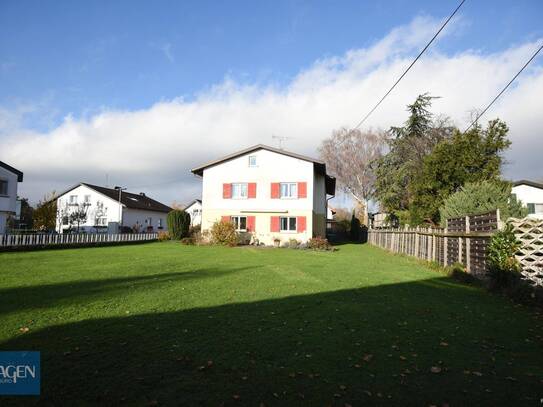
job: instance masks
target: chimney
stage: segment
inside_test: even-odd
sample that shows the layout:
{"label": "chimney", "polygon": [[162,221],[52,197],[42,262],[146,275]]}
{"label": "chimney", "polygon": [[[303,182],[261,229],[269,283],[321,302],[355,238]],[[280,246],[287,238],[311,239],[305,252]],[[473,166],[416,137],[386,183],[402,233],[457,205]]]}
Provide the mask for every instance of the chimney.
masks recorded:
{"label": "chimney", "polygon": [[140,192],[139,195],[143,197],[145,197],[146,196],[144,192]]}

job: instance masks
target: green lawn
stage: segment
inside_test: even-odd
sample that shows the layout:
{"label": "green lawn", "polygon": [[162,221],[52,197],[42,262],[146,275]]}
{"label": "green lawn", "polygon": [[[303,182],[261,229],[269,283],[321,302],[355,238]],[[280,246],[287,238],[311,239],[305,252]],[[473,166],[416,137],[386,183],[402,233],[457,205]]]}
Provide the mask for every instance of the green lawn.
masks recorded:
{"label": "green lawn", "polygon": [[191,405],[306,406],[411,405],[539,405],[543,394],[543,348],[541,315],[474,287],[455,282],[413,260],[392,255],[367,245],[342,245],[337,252],[316,252],[279,249],[192,247],[169,242],[140,245],[0,254],[0,350],[38,350],[42,352],[42,398],[0,399],[0,404],[87,405]]}

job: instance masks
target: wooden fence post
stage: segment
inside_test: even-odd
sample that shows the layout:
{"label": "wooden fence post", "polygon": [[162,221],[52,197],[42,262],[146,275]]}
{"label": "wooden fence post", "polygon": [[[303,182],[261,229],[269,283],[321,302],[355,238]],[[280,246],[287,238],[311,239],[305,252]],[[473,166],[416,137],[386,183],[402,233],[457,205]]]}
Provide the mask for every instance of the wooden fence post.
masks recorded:
{"label": "wooden fence post", "polygon": [[415,257],[419,258],[419,241],[420,237],[419,232],[419,228],[417,225],[415,232]]}
{"label": "wooden fence post", "polygon": [[[444,238],[444,245],[443,243],[444,249],[443,262],[445,267],[448,266],[448,237],[446,236]],[[446,220],[445,233],[446,234],[448,233],[448,220]]]}
{"label": "wooden fence post", "polygon": [[[465,240],[466,242],[466,269],[469,274],[471,270],[471,258],[470,254],[471,250],[471,239],[467,236]],[[469,234],[470,230],[470,217],[466,215],[465,222],[465,230],[466,234]]]}

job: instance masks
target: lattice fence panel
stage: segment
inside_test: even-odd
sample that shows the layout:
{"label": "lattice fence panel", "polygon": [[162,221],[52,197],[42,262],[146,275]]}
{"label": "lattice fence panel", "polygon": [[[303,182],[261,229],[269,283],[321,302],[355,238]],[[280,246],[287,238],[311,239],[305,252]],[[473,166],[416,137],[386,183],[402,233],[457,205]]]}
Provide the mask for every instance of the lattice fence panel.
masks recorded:
{"label": "lattice fence panel", "polygon": [[522,264],[522,273],[524,277],[535,285],[539,286],[543,286],[543,220],[539,219],[528,218],[520,219],[512,218],[507,221],[513,226],[513,230],[517,238],[521,242],[521,246],[516,256],[517,260]]}

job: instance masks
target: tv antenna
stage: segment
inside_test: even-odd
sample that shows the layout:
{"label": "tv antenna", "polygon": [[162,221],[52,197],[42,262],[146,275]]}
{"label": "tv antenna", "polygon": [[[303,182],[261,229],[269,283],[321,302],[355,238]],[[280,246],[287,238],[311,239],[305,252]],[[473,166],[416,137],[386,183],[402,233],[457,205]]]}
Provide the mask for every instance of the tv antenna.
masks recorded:
{"label": "tv antenna", "polygon": [[293,138],[293,137],[280,136],[272,135],[272,139],[277,140],[279,145],[279,149],[283,150],[283,142],[284,142]]}

